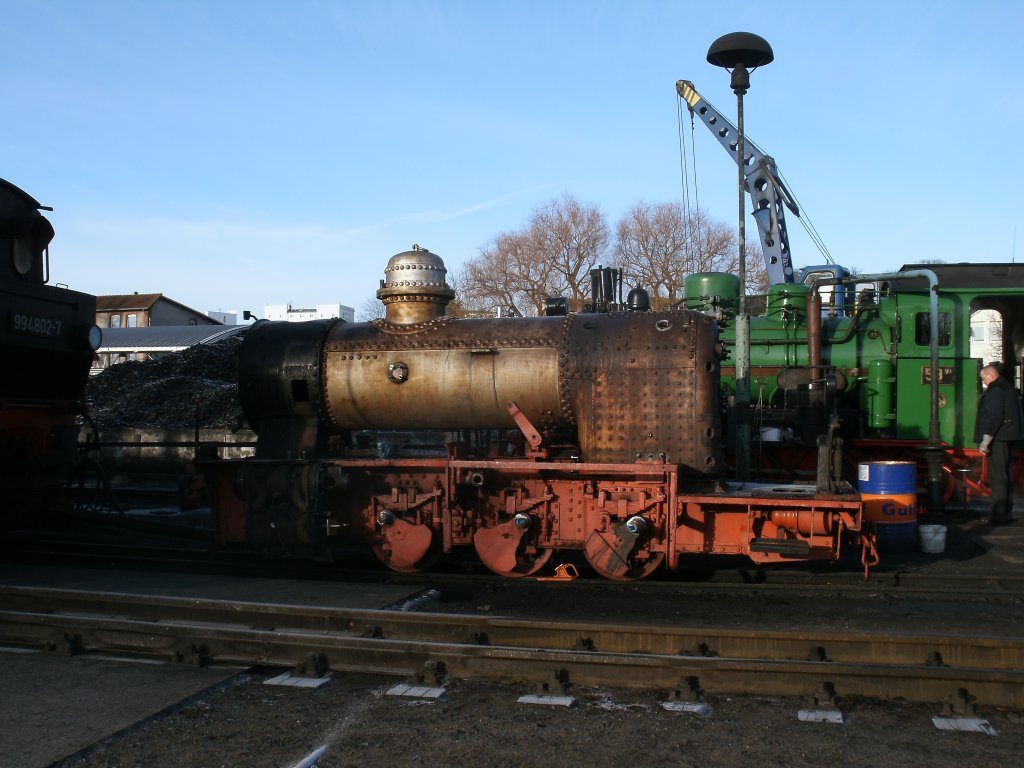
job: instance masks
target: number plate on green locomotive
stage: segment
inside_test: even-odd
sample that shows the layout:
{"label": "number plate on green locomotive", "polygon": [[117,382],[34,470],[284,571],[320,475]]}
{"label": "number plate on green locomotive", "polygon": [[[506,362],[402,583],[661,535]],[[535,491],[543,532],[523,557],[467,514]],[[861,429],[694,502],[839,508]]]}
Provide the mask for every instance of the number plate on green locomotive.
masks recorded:
{"label": "number plate on green locomotive", "polygon": [[[939,385],[946,385],[954,384],[956,382],[955,367],[951,366],[938,366]],[[921,380],[922,384],[930,384],[931,380],[931,368],[929,364],[921,368]]]}

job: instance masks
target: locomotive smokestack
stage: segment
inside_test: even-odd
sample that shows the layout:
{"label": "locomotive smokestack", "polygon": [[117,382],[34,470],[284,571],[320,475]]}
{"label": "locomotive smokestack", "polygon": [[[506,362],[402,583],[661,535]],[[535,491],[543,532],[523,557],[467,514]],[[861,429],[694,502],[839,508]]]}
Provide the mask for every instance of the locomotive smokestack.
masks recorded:
{"label": "locomotive smokestack", "polygon": [[590,270],[592,297],[591,307],[588,311],[596,313],[606,313],[612,311],[616,308],[616,303],[621,306],[621,272],[617,268],[599,266]]}
{"label": "locomotive smokestack", "polygon": [[411,250],[397,254],[391,258],[385,271],[386,277],[376,295],[386,307],[386,322],[397,325],[409,325],[427,322],[444,316],[447,303],[455,296],[454,292],[445,280],[447,271],[441,258],[426,249],[414,244]]}

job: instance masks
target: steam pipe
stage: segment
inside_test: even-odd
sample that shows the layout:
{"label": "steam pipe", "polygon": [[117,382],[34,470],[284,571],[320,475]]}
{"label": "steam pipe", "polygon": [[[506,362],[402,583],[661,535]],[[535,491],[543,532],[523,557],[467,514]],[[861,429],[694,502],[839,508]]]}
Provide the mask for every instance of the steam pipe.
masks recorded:
{"label": "steam pipe", "polygon": [[807,332],[808,354],[808,364],[811,369],[812,387],[814,387],[814,381],[818,379],[820,375],[822,342],[821,333],[821,296],[816,292],[814,283],[812,283],[810,293],[807,299]]}
{"label": "steam pipe", "polygon": [[[837,336],[830,339],[830,344],[833,346],[849,342],[856,334],[860,320],[864,315],[878,311],[877,308],[859,308],[853,316],[853,321],[841,336]],[[752,338],[750,344],[754,346],[771,346],[775,345],[786,346],[804,346],[810,343],[799,337],[773,337],[771,338]],[[735,342],[723,338],[722,343],[727,346],[734,346]]]}

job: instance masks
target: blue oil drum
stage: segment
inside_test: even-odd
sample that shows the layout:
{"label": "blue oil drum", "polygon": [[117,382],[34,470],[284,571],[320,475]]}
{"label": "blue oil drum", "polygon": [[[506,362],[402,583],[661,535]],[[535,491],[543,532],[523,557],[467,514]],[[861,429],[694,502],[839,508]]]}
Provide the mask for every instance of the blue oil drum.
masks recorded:
{"label": "blue oil drum", "polygon": [[872,523],[876,532],[878,547],[881,552],[896,552],[909,551],[916,548],[918,537],[917,488],[917,466],[915,462],[879,461],[858,464],[858,484],[863,506],[863,518]]}

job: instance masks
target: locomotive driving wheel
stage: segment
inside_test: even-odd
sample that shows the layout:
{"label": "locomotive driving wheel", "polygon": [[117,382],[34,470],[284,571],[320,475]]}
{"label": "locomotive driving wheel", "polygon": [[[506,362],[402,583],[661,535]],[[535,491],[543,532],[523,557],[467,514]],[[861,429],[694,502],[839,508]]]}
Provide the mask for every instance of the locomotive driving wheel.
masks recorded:
{"label": "locomotive driving wheel", "polygon": [[378,514],[377,520],[383,536],[383,541],[373,544],[372,549],[377,558],[389,568],[400,573],[415,573],[426,569],[436,562],[440,555],[440,548],[435,539],[432,529],[425,525],[407,521],[388,511],[383,511]]}
{"label": "locomotive driving wheel", "polygon": [[516,578],[534,574],[546,565],[554,553],[553,549],[534,546],[531,530],[535,526],[529,515],[521,514],[506,523],[478,530],[473,537],[474,546],[480,559],[490,570],[499,575]]}
{"label": "locomotive driving wheel", "polygon": [[624,581],[638,580],[647,577],[657,569],[665,559],[665,553],[647,551],[638,546],[644,529],[643,518],[633,518],[606,531],[593,531],[586,541],[584,550],[587,561],[600,575],[611,580]]}
{"label": "locomotive driving wheel", "polygon": [[115,513],[124,515],[124,512],[114,495],[112,488],[106,474],[97,461],[87,456],[79,462],[66,486],[70,496],[74,499],[76,513],[88,514]]}

